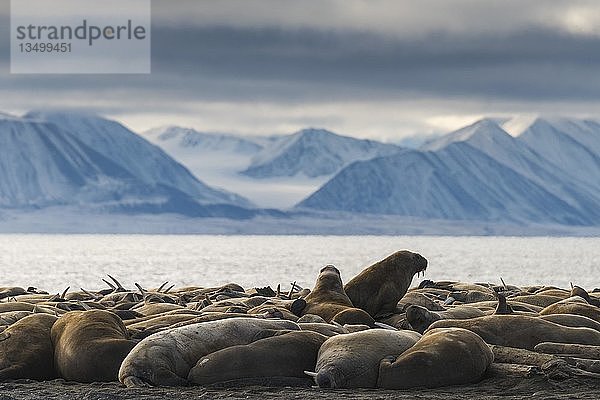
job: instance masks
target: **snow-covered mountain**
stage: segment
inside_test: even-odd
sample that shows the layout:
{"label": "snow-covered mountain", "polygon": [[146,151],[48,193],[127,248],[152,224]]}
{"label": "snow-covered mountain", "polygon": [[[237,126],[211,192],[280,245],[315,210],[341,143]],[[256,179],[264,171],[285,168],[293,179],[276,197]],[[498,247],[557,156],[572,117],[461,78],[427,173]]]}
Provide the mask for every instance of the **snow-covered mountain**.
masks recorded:
{"label": "snow-covered mountain", "polygon": [[168,126],[152,129],[144,132],[143,136],[150,141],[157,144],[166,151],[184,148],[185,149],[192,149],[198,152],[219,152],[254,155],[265,147],[269,139],[255,138],[251,139],[233,135],[229,135],[217,133],[209,133],[199,132],[193,129],[174,126]]}
{"label": "snow-covered mountain", "polygon": [[574,182],[581,182],[598,192],[600,188],[600,124],[594,121],[562,118],[536,118],[517,138],[534,150],[550,163],[565,172]]}
{"label": "snow-covered mountain", "polygon": [[323,129],[305,129],[291,135],[283,137],[276,141],[254,157],[251,165],[241,173],[254,178],[291,177],[301,175],[312,178],[331,175],[337,172],[342,168],[352,162],[360,160],[365,160],[380,156],[388,155],[398,152],[401,148],[395,145],[368,140],[362,140],[339,135]]}
{"label": "snow-covered mountain", "polygon": [[[9,210],[37,209],[51,207],[74,207],[88,211],[106,213],[177,213],[189,216],[212,216],[244,218],[255,212],[236,204],[240,197],[211,188],[196,179],[182,166],[171,159],[161,150],[143,140],[120,125],[96,117],[78,116],[79,129],[74,126],[73,119],[66,129],[58,119],[44,118],[38,114],[31,114],[25,117],[0,116],[0,209]],[[130,151],[128,159],[118,157],[124,155],[117,146],[126,147]],[[152,171],[140,171],[143,165],[147,166]],[[144,157],[153,157],[149,160],[139,160]],[[109,133],[110,125],[116,130]]]}
{"label": "snow-covered mountain", "polygon": [[427,144],[419,151],[406,151],[395,155],[352,164],[344,169],[318,191],[300,203],[298,207],[305,208],[399,215],[432,218],[498,221],[519,221],[570,224],[600,224],[600,191],[571,178],[566,171],[537,152],[537,148],[511,136],[499,124],[503,121],[485,119]]}
{"label": "snow-covered mountain", "polygon": [[291,135],[262,137],[256,136],[240,136],[224,134],[199,132],[191,128],[171,127],[153,129],[143,133],[143,137],[165,150],[169,155],[187,167],[197,176],[209,184],[227,189],[243,195],[262,207],[288,208],[315,191],[343,166],[355,160],[371,158],[380,154],[390,154],[400,149],[396,146],[345,137],[323,130],[308,129]]}
{"label": "snow-covered mountain", "polygon": [[172,187],[190,196],[196,201],[202,204],[213,204],[220,203],[246,207],[251,206],[250,202],[238,195],[210,187],[191,174],[189,170],[169,156],[163,150],[144,139],[117,122],[96,116],[82,113],[33,111],[25,115],[24,119],[31,121],[46,121],[54,124],[64,131],[68,132],[90,148],[108,158],[128,171],[131,175],[150,186],[158,186],[162,185]]}

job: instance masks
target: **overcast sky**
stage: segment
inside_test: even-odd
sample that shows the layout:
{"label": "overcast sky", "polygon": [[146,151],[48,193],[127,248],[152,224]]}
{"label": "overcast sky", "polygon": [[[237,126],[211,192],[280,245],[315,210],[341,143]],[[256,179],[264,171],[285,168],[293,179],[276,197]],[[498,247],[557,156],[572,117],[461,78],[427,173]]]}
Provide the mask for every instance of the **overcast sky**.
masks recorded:
{"label": "overcast sky", "polygon": [[153,0],[152,25],[152,75],[10,75],[9,70],[9,0],[0,0],[0,110],[18,114],[34,108],[86,108],[119,119],[137,131],[169,123],[210,131],[257,134],[287,133],[306,126],[324,127],[351,136],[396,140],[405,136],[451,130],[486,115],[539,114],[598,116],[600,107],[600,1],[516,0],[479,0],[289,0]]}

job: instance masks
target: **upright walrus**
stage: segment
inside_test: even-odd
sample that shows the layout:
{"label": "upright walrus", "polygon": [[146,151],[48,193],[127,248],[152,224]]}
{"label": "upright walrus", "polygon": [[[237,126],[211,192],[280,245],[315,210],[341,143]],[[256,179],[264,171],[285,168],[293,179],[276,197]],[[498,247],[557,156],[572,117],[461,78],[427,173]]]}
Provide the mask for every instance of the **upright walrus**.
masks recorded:
{"label": "upright walrus", "polygon": [[83,382],[116,381],[119,368],[124,358],[135,345],[135,341],[129,340],[128,332],[121,319],[114,313],[102,310],[91,310],[89,311],[75,311],[66,313],[52,327],[51,334],[55,349],[54,359],[56,369],[63,378],[67,380]]}
{"label": "upright walrus", "polygon": [[315,366],[319,349],[328,337],[319,333],[308,331],[279,331],[272,332],[273,336],[264,338],[246,345],[239,345],[226,348],[207,355],[199,361],[189,374],[188,379],[193,384],[204,385],[230,381],[241,381],[258,378],[267,379],[275,378],[281,381],[286,379],[299,380],[306,379],[305,370],[310,370]]}
{"label": "upright walrus", "polygon": [[404,250],[395,253],[365,269],[344,286],[344,290],[354,306],[363,309],[375,318],[387,314],[394,313],[397,303],[406,293],[414,275],[427,269],[427,260],[419,254]]}
{"label": "upright walrus", "polygon": [[[334,265],[325,265],[321,270],[316,282],[315,286],[308,296],[304,299],[306,304],[301,311],[301,315],[310,314],[318,315],[328,322],[338,313],[354,307],[352,302],[345,293],[340,272]],[[297,304],[302,300],[296,300]],[[294,304],[291,309],[294,309]]]}
{"label": "upright walrus", "polygon": [[202,322],[158,332],[144,339],[136,345],[123,362],[119,371],[119,380],[127,386],[144,386],[149,384],[159,386],[180,386],[188,384],[187,378],[190,371],[203,356],[231,346],[248,344],[256,340],[256,336],[259,332],[270,329],[277,330],[300,330],[299,326],[294,322],[283,320],[270,320],[255,318],[236,318]]}
{"label": "upright walrus", "polygon": [[426,387],[430,388],[478,382],[482,377],[493,360],[493,354],[488,345],[476,334],[468,330],[459,328],[431,329],[412,347],[398,357],[387,357],[380,362],[377,387],[388,389],[405,389],[417,387]]}
{"label": "upright walrus", "polygon": [[28,316],[18,321],[10,326],[0,334],[0,381],[8,379],[23,379],[44,380],[56,378],[54,364],[54,350],[50,335],[51,329],[58,317],[43,313]]}

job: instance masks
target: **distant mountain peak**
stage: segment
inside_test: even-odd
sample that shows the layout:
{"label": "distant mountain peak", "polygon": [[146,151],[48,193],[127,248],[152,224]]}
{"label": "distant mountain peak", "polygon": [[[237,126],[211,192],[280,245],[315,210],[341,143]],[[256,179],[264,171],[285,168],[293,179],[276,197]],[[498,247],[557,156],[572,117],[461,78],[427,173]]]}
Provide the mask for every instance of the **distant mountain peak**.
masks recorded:
{"label": "distant mountain peak", "polygon": [[368,140],[339,135],[325,129],[307,128],[288,136],[281,137],[254,157],[250,166],[240,173],[255,178],[290,177],[302,175],[310,178],[331,175],[352,162],[392,154],[400,150],[399,146]]}
{"label": "distant mountain peak", "polygon": [[489,118],[485,118],[463,128],[457,130],[423,145],[421,149],[429,151],[437,151],[442,149],[453,143],[463,142],[467,142],[475,140],[482,140],[498,142],[506,141],[511,139],[510,135],[499,125],[499,121]]}

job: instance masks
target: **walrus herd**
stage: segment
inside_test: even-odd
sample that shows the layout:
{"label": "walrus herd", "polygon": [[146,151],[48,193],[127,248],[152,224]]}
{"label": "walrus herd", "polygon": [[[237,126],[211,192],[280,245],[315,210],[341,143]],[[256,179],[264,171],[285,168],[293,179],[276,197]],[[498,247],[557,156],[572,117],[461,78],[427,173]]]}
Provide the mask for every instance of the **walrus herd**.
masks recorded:
{"label": "walrus herd", "polygon": [[0,287],[0,381],[20,379],[44,380],[61,379],[77,382],[119,381],[126,386],[156,386],[277,384],[339,388],[413,389],[472,384],[496,375],[523,377],[544,373],[548,379],[566,379],[570,376],[600,377],[600,289],[589,290],[576,286],[566,289],[550,286],[516,286],[501,284],[425,280],[411,289],[412,279],[427,270],[427,259],[404,249],[368,267],[344,285],[340,270],[331,264],[322,268],[312,290],[300,288],[295,282],[286,291],[269,287],[245,289],[233,283],[217,287],[167,287],[167,283],[149,290],[136,283],[136,290],[127,289],[109,274],[106,289],[69,291],[53,295],[35,288]]}

